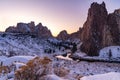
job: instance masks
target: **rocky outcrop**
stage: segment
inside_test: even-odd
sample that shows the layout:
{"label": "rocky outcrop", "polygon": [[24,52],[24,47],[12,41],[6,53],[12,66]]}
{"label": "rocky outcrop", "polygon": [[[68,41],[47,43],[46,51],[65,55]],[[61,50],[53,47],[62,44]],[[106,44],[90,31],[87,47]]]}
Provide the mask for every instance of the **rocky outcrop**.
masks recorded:
{"label": "rocky outcrop", "polygon": [[82,28],[80,27],[78,31],[70,34],[68,34],[66,30],[61,31],[57,36],[57,39],[64,40],[69,40],[67,39],[71,40],[80,39],[80,36]]}
{"label": "rocky outcrop", "polygon": [[67,40],[69,37],[69,35],[66,30],[61,31],[58,35],[57,38],[58,39],[63,40]]}
{"label": "rocky outcrop", "polygon": [[17,30],[15,26],[9,26],[5,31],[5,32],[9,32],[13,33],[17,32]]}
{"label": "rocky outcrop", "polygon": [[46,26],[42,27],[44,26],[40,23],[36,26],[35,31],[35,32],[40,38],[40,36],[43,37],[52,37],[51,31],[49,30],[48,29]]}
{"label": "rocky outcrop", "polygon": [[104,32],[103,37],[104,35],[103,40],[103,47],[109,46],[120,45],[120,15],[119,17],[120,13],[118,16],[118,13],[116,11],[118,10],[115,10],[115,12],[108,15],[107,21],[107,25],[104,29]]}
{"label": "rocky outcrop", "polygon": [[34,22],[29,22],[31,23],[26,24],[28,23],[18,23],[16,27],[12,26],[13,27],[8,27],[5,32],[18,33],[20,33],[27,34],[25,33],[30,34],[34,34],[39,37],[48,37],[46,38],[51,37],[52,37],[51,31],[49,30],[48,29],[48,28],[44,26],[40,23],[39,24],[35,26]]}
{"label": "rocky outcrop", "polygon": [[114,11],[114,13],[108,14],[107,9],[106,11],[106,6],[104,2],[101,3],[103,4],[99,4],[95,2],[93,3],[92,3],[88,11],[88,15],[87,19],[82,28],[81,28],[76,32],[73,33],[66,36],[62,33],[62,35],[60,32],[59,37],[59,39],[72,39],[79,38],[82,42],[81,49],[80,47],[81,51],[82,51],[86,53],[90,56],[98,56],[99,54],[100,49],[104,48],[104,47],[120,45],[120,9]]}
{"label": "rocky outcrop", "polygon": [[80,36],[81,41],[82,39],[83,44],[81,46],[81,51],[82,51],[86,53],[91,56],[97,56],[101,48],[102,49],[104,47],[116,45],[120,45],[120,19],[119,10],[117,10],[113,13],[112,14],[108,14],[106,8],[104,1],[102,4],[94,3],[92,3],[90,9],[89,7],[88,15],[87,19],[83,26]]}
{"label": "rocky outcrop", "polygon": [[80,38],[82,40],[83,44],[81,46],[81,50],[89,55],[99,55],[95,53],[98,53],[101,48],[102,38],[103,28],[104,30],[105,25],[107,25],[107,15],[108,15],[107,11],[105,7],[105,3],[103,2],[102,4],[92,3],[90,8],[89,8],[87,20],[84,24],[82,30],[82,32]]}

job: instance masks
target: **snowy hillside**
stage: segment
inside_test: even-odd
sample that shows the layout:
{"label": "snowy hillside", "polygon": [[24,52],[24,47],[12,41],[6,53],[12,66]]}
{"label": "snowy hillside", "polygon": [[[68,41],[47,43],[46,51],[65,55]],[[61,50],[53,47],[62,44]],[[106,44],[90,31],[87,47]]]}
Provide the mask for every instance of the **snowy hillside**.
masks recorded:
{"label": "snowy hillside", "polygon": [[46,48],[50,48],[52,46],[45,40],[47,39],[36,38],[30,35],[20,34],[15,33],[17,34],[3,33],[1,33],[0,36],[0,55],[5,55],[9,56],[18,55],[31,55],[38,54],[40,55],[44,53],[44,49]]}
{"label": "snowy hillside", "polygon": [[[49,80],[78,80],[81,78],[84,80],[88,80],[87,79],[85,76],[86,79],[84,79],[84,76],[94,75],[98,74],[104,74],[110,72],[115,72],[120,73],[120,64],[118,63],[99,62],[91,62],[76,60],[75,62],[74,59],[73,59],[68,56],[71,56],[71,53],[75,52],[76,57],[79,57],[87,59],[100,59],[108,60],[114,58],[120,59],[119,58],[120,54],[119,56],[120,50],[119,52],[120,47],[118,46],[113,46],[105,48],[100,51],[100,55],[96,57],[92,57],[88,56],[84,53],[79,50],[81,44],[79,40],[74,40],[72,41],[68,40],[66,41],[58,40],[54,38],[47,39],[35,37],[36,36],[25,34],[20,34],[4,33],[0,33],[0,72],[1,72],[0,76],[0,80],[6,80],[6,79],[10,80],[14,80],[15,75],[14,75],[17,70],[20,71],[22,66],[27,67],[25,70],[25,71],[30,68],[30,64],[28,67],[28,63],[34,64],[28,61],[33,60],[34,62],[34,58],[37,57],[43,58],[45,57],[49,58],[52,62],[51,63],[52,66],[47,66],[52,72],[48,73],[50,74],[46,74],[45,78]],[[44,67],[40,68],[38,67],[40,66],[35,66],[39,69],[37,70],[34,71],[44,70]],[[110,56],[109,52],[111,49],[111,54]],[[34,65],[38,65],[40,64],[36,64]],[[30,73],[25,73],[28,74]],[[33,67],[32,69],[34,69]],[[105,53],[107,54],[104,54]]]}

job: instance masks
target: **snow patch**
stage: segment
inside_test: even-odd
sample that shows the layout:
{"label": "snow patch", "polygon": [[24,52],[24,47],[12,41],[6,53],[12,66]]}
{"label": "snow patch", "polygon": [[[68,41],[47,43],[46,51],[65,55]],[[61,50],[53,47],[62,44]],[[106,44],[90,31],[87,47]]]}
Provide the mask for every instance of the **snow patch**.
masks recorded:
{"label": "snow patch", "polygon": [[26,63],[30,60],[36,57],[30,56],[12,56],[14,57],[7,58],[7,59],[3,61],[3,65],[6,66],[10,65],[14,62],[19,62]]}
{"label": "snow patch", "polygon": [[72,54],[68,54],[66,55],[68,56],[64,57],[60,55],[55,57],[58,58],[66,60],[72,60],[72,59],[68,57]]}
{"label": "snow patch", "polygon": [[81,80],[120,80],[120,73],[112,72],[109,73],[101,74],[90,76],[86,76],[80,79]]}
{"label": "snow patch", "polygon": [[46,80],[66,80],[68,79],[63,79],[59,77],[58,76],[53,74],[54,75],[50,75],[46,76],[49,78]]}
{"label": "snow patch", "polygon": [[111,57],[114,58],[120,58],[120,46],[109,46],[111,47],[106,47],[100,50],[99,57],[109,58],[110,57],[110,53],[111,53]]}

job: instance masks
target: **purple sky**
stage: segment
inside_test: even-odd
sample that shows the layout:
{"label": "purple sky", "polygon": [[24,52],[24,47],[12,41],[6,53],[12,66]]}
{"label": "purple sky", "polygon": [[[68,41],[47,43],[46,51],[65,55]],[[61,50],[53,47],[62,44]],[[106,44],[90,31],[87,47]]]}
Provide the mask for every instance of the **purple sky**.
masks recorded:
{"label": "purple sky", "polygon": [[0,0],[0,11],[1,9],[0,18],[0,31],[4,31],[8,26],[16,25],[19,22],[25,22],[27,23],[31,21],[35,21],[36,24],[40,23],[39,22],[43,23],[43,25],[47,26],[52,32],[55,36],[62,30],[67,30],[69,34],[70,33],[77,31],[80,28],[78,27],[82,27],[82,26],[85,21],[87,16],[88,8],[89,8],[91,3],[94,2],[102,3],[102,1],[104,1],[106,4],[107,9],[109,13],[113,12],[114,10],[120,8],[120,0],[4,0]]}

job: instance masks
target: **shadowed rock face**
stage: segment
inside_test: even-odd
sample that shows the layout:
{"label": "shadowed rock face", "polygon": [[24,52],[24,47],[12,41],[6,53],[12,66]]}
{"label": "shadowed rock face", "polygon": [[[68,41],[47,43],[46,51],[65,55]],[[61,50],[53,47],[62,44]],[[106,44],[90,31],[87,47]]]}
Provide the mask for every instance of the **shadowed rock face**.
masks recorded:
{"label": "shadowed rock face", "polygon": [[106,9],[105,6],[104,1],[102,4],[92,3],[90,8],[89,8],[87,20],[84,24],[82,30],[81,36],[80,37],[83,43],[81,47],[81,49],[82,51],[87,53],[87,54],[92,56],[93,55],[99,55],[95,53],[98,53],[101,48],[102,48],[102,43],[101,45],[102,41],[103,38],[102,37],[104,27],[107,25],[107,18],[108,14]]}
{"label": "shadowed rock face", "polygon": [[86,21],[83,26],[82,31],[80,35],[80,39],[82,40],[83,44],[81,46],[81,51],[85,52],[86,53],[91,56],[97,56],[99,52],[100,49],[108,46],[119,45],[120,45],[120,18],[119,11],[117,10],[113,13],[108,15],[105,5],[104,1],[102,4],[94,3],[92,3],[90,8],[88,12],[88,16]]}
{"label": "shadowed rock face", "polygon": [[76,32],[69,34],[68,34],[66,30],[61,31],[57,36],[56,38],[62,40],[66,40],[70,39],[68,40],[80,39],[80,36],[82,28],[78,28],[80,29]]}
{"label": "shadowed rock face", "polygon": [[40,36],[45,37],[52,37],[51,31],[47,29],[49,28],[45,27],[40,23],[36,26],[35,31],[35,32],[40,38]]}
{"label": "shadowed rock face", "polygon": [[[112,44],[109,45],[120,45],[120,9],[117,10],[115,10],[114,13],[109,14],[108,16],[107,23],[109,27],[109,30],[111,34],[112,38]],[[107,41],[106,40],[106,42],[107,42]]]}
{"label": "shadowed rock face", "polygon": [[76,32],[68,35],[68,33],[66,37],[65,35],[60,33],[60,35],[64,36],[65,37],[60,37],[60,39],[73,39],[78,38],[82,41],[81,50],[82,51],[86,53],[90,56],[98,56],[100,49],[104,48],[104,47],[120,45],[120,9],[114,11],[114,13],[108,14],[107,9],[106,11],[106,6],[104,2],[101,4],[99,4],[95,2],[93,3],[92,3],[88,11],[88,15],[87,19],[82,28],[78,29],[80,30]]}
{"label": "shadowed rock face", "polygon": [[44,37],[49,38],[47,37],[52,37],[51,31],[49,30],[48,29],[48,28],[44,26],[40,23],[36,26],[35,26],[34,22],[29,23],[28,24],[26,23],[18,23],[16,27],[12,26],[13,27],[8,27],[5,32],[18,33],[25,33],[34,34],[39,37]]}
{"label": "shadowed rock face", "polygon": [[69,35],[66,30],[61,31],[58,35],[57,38],[58,39],[63,40],[67,40],[69,36]]}

